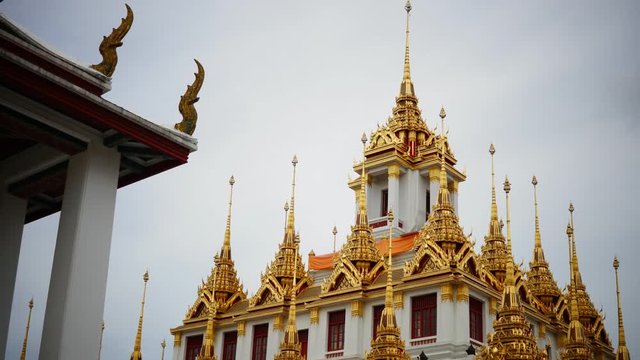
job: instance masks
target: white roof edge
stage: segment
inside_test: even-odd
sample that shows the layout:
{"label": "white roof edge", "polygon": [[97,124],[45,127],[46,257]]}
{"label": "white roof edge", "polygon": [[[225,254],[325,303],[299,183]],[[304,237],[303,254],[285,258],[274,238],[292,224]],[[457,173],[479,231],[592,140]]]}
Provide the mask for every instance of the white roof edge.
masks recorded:
{"label": "white roof edge", "polygon": [[53,63],[75,74],[85,80],[107,91],[111,90],[111,79],[103,74],[85,65],[80,64],[80,62],[76,60],[47,44],[36,36],[12,21],[0,12],[0,22],[7,24],[13,30],[19,35],[16,36],[0,29],[0,36],[17,43],[26,48],[47,58]]}
{"label": "white roof edge", "polygon": [[0,49],[0,57],[3,57],[43,77],[55,82],[71,91],[101,107],[105,108],[114,113],[116,113],[141,126],[165,138],[186,148],[191,152],[197,151],[197,139],[187,134],[157,124],[141,117],[111,102],[57,76],[9,52],[4,49]]}

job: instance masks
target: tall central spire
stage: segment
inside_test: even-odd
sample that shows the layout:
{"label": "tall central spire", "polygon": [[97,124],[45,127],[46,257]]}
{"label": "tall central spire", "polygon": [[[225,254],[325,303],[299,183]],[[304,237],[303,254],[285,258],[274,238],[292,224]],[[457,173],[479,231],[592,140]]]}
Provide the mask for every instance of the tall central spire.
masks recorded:
{"label": "tall central spire", "polygon": [[[296,272],[294,272],[289,311],[287,328],[286,326],[283,342],[280,345],[280,352],[274,356],[274,360],[304,360],[304,359],[301,353],[301,344],[299,340],[296,324],[296,291],[295,291],[297,280]],[[295,249],[294,269],[297,267],[298,249],[298,245],[296,242]]]}
{"label": "tall central spire", "polygon": [[412,8],[411,4],[409,0],[405,3],[406,17],[406,29],[405,50],[404,69],[403,74],[403,78],[400,91],[401,96],[415,96],[413,84],[411,80],[410,69],[410,55],[409,38],[410,30],[409,26],[410,16],[410,12]]}
{"label": "tall central spire", "polygon": [[358,199],[359,203],[359,210],[358,215],[357,224],[363,227],[368,227],[367,202],[366,187],[367,183],[366,168],[365,170],[366,156],[364,153],[366,146],[367,138],[365,133],[363,133],[361,139],[362,144],[363,142],[363,157],[361,173],[359,195]]}

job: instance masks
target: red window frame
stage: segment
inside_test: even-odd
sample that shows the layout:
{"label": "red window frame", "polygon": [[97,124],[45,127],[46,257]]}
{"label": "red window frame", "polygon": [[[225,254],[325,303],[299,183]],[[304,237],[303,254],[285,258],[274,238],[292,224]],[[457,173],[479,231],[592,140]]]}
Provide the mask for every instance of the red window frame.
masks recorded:
{"label": "red window frame", "polygon": [[258,325],[254,325],[253,330],[252,355],[252,360],[266,360],[267,347],[268,333],[268,324],[260,324]]}
{"label": "red window frame", "polygon": [[380,323],[381,318],[385,305],[384,304],[380,305],[373,306],[372,310],[373,314],[373,318],[372,329],[373,327],[372,334],[373,334],[372,338],[375,339],[377,338],[377,328]]}
{"label": "red window frame", "polygon": [[307,359],[308,339],[308,329],[300,329],[302,330],[298,330],[298,335],[299,341],[301,345],[301,355],[303,359]]}
{"label": "red window frame", "polygon": [[345,317],[345,310],[339,310],[339,311],[328,312],[328,320],[329,324],[328,329],[328,336],[327,351],[335,351],[344,349],[344,339]]}
{"label": "red window frame", "polygon": [[411,298],[411,321],[412,325],[411,330],[411,339],[433,336],[437,335],[437,297],[435,293],[433,294],[427,294]]}
{"label": "red window frame", "polygon": [[483,342],[483,302],[470,296],[469,301],[469,320],[470,338],[479,342]]}
{"label": "red window frame", "polygon": [[382,217],[387,216],[388,212],[388,189],[385,189],[381,191],[381,201],[380,216]]}
{"label": "red window frame", "polygon": [[230,331],[225,333],[224,331],[223,338],[222,360],[236,360],[237,335],[237,331]]}
{"label": "red window frame", "polygon": [[185,360],[195,360],[199,354],[202,346],[203,340],[203,335],[193,335],[195,336],[190,336],[186,338],[185,356]]}

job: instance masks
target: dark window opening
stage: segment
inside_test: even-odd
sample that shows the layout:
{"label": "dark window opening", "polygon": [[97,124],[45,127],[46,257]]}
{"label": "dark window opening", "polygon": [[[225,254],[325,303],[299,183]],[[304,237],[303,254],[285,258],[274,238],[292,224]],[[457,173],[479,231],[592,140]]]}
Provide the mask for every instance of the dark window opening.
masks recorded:
{"label": "dark window opening", "polygon": [[262,324],[253,326],[253,332],[252,355],[252,360],[266,360],[267,347],[268,331],[268,324]]}
{"label": "dark window opening", "polygon": [[301,354],[304,359],[307,359],[308,338],[308,329],[301,329],[303,330],[298,330],[298,333],[299,341],[301,345]]}
{"label": "dark window opening", "polygon": [[195,360],[199,353],[202,346],[203,340],[203,335],[196,335],[187,337],[185,353],[185,360]]}
{"label": "dark window opening", "polygon": [[430,190],[427,190],[426,193],[426,219],[428,219],[428,217],[431,211],[431,207],[430,205],[431,201],[431,197]]}
{"label": "dark window opening", "polygon": [[380,216],[382,217],[387,216],[388,210],[388,189],[385,189],[381,191],[381,199]]}
{"label": "dark window opening", "polygon": [[342,350],[344,347],[344,339],[345,317],[345,310],[341,310],[328,313],[329,321],[328,338],[328,342],[327,351],[333,351]]}
{"label": "dark window opening", "polygon": [[437,322],[437,305],[436,301],[437,297],[436,294],[428,294],[412,298],[411,310],[411,321],[412,325],[411,334],[411,338],[419,338],[432,336],[436,336]]}
{"label": "dark window opening", "polygon": [[231,331],[229,332],[225,332],[223,336],[222,360],[236,360],[237,335],[237,331]]}
{"label": "dark window opening", "polygon": [[377,336],[377,328],[380,323],[381,318],[383,309],[384,309],[384,305],[377,305],[373,307],[373,329],[372,331],[374,340]]}
{"label": "dark window opening", "polygon": [[480,300],[470,297],[469,300],[469,320],[470,338],[479,342],[483,342],[483,304]]}

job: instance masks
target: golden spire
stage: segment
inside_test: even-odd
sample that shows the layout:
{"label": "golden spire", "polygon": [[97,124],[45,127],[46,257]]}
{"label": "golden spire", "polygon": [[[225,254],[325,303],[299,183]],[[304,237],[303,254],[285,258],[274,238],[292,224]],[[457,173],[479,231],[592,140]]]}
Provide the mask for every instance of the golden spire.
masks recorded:
{"label": "golden spire", "polygon": [[510,213],[509,194],[511,189],[511,185],[509,181],[507,176],[505,176],[504,186],[503,188],[505,192],[506,202],[506,219],[507,219],[506,223],[507,229],[506,246],[507,254],[510,261],[512,258],[511,249],[512,251],[511,242],[511,226]]}
{"label": "golden spire", "polygon": [[616,256],[613,262],[613,266],[615,271],[616,285],[617,304],[618,312],[618,339],[619,345],[616,354],[616,360],[630,360],[630,356],[629,351],[626,345],[626,341],[623,322],[623,316],[621,304],[620,299],[620,291],[619,287],[618,274],[619,262]]}
{"label": "golden spire", "polygon": [[[377,326],[377,336],[371,342],[371,351],[364,356],[368,360],[406,360],[410,359],[409,355],[405,353],[405,344],[400,335],[400,329],[397,325],[394,309],[393,297],[392,274],[392,230],[389,226],[388,249],[387,276],[385,295],[385,305],[380,318],[380,322]],[[389,223],[393,223],[394,217],[393,210],[389,209],[387,215],[387,219]]]}
{"label": "golden spire", "polygon": [[25,332],[20,358],[20,360],[25,360],[26,356],[27,347],[28,339],[32,310],[34,305],[32,297],[28,303],[29,310],[27,322]]}
{"label": "golden spire", "polygon": [[569,208],[570,215],[571,239],[570,237],[571,247],[571,251],[570,255],[572,259],[572,264],[571,269],[575,294],[578,307],[579,318],[589,336],[593,335],[593,327],[599,315],[595,307],[591,301],[585,285],[582,280],[581,274],[579,268],[579,262],[577,254],[577,249],[575,237],[575,229],[573,217],[573,213],[575,209],[571,202]]}
{"label": "golden spire", "polygon": [[415,96],[413,82],[412,84],[410,73],[410,62],[409,39],[410,27],[409,29],[410,12],[412,8],[411,4],[409,0],[406,1],[405,8],[407,14],[406,19],[406,29],[405,50],[405,54],[403,74],[403,78],[400,91],[400,96]]}
{"label": "golden spire", "polygon": [[445,164],[445,155],[445,147],[446,137],[444,129],[444,121],[446,114],[444,107],[442,105],[441,110],[439,115],[441,119],[441,134],[440,138],[441,142],[440,153],[440,163],[441,167],[440,172],[440,178],[438,200],[439,205],[450,205],[450,201],[448,189],[447,178],[447,174]]}
{"label": "golden spire", "polygon": [[[578,304],[576,286],[576,279],[574,271],[575,247],[573,240],[574,231],[570,221],[566,231],[568,237],[570,258],[570,278],[571,284],[569,288],[569,308],[570,320],[567,337],[567,341],[565,345],[565,349],[561,354],[562,359],[567,360],[585,360],[590,358],[590,353],[584,328],[579,318]],[[572,212],[573,205],[569,210]]]}
{"label": "golden spire", "polygon": [[165,341],[164,337],[161,343],[162,352],[161,355],[161,360],[164,360],[164,356],[166,344],[166,339]]}
{"label": "golden spire", "polygon": [[130,358],[130,360],[142,360],[141,347],[141,341],[143,320],[145,300],[146,294],[147,283],[149,279],[148,271],[145,271],[143,278],[144,284],[143,295],[141,305],[141,310],[139,318],[137,331],[135,340],[134,344],[134,348]]}
{"label": "golden spire", "polygon": [[367,183],[367,178],[365,166],[366,161],[366,157],[365,153],[366,147],[367,137],[365,133],[363,133],[361,139],[362,144],[363,142],[363,157],[361,173],[360,182],[360,193],[358,198],[359,202],[359,210],[358,214],[357,223],[361,226],[368,226],[367,203],[366,187]]}
{"label": "golden spire", "polygon": [[230,231],[231,219],[232,200],[233,190],[233,186],[235,182],[234,176],[232,175],[229,180],[230,188],[229,196],[228,211],[226,225],[225,229],[223,246],[221,250],[220,256],[221,258],[230,259],[231,257]]}
{"label": "golden spire", "polygon": [[485,242],[482,247],[480,259],[485,269],[491,273],[499,282],[503,282],[505,277],[506,263],[510,261],[509,257],[506,253],[505,246],[505,239],[502,233],[502,223],[498,216],[497,202],[496,197],[495,180],[494,159],[495,149],[494,145],[490,143],[489,151],[491,159],[491,204],[490,208],[491,212],[488,233],[484,238]]}
{"label": "golden spire", "polygon": [[336,242],[337,228],[335,225],[332,230],[333,238],[333,253],[337,252],[336,251]]}
{"label": "golden spire", "polygon": [[298,162],[297,158],[294,154],[292,161],[293,168],[292,183],[291,198],[289,204],[289,208],[287,222],[287,230],[285,236],[285,242],[294,243],[295,241],[294,211],[295,193],[296,166]]}
{"label": "golden spire", "polygon": [[[274,360],[305,360],[301,353],[301,345],[299,341],[296,325],[296,291],[297,277],[294,271],[293,280],[293,285],[291,291],[291,295],[287,327],[286,327],[283,341],[280,345],[280,352],[274,356]],[[294,250],[295,251],[294,258],[294,268],[297,268],[298,250],[298,243],[296,242]]]}
{"label": "golden spire", "polygon": [[532,176],[532,183],[534,190],[534,196],[535,232],[534,234],[535,242],[532,261],[530,263],[530,269],[527,274],[528,282],[531,293],[542,301],[546,306],[549,313],[553,312],[553,308],[557,300],[561,294],[550,270],[549,265],[545,258],[541,242],[538,210],[537,191],[537,186],[538,182],[536,176]]}

